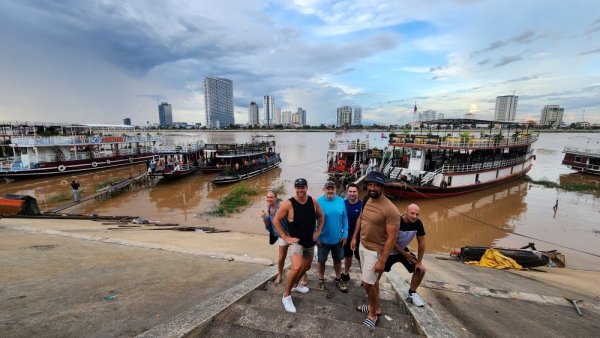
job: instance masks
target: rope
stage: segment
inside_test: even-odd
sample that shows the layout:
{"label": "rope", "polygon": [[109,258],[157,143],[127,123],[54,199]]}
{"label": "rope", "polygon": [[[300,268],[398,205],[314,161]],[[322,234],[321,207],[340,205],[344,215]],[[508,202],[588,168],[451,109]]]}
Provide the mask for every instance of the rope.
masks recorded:
{"label": "rope", "polygon": [[[586,254],[600,258],[600,254],[598,254],[578,249],[545,240],[523,234],[516,232],[511,232],[501,227],[495,225],[470,216],[466,214],[456,210],[436,200],[432,200],[437,204],[447,209],[465,217],[472,220],[493,228],[522,237],[549,244],[575,251],[581,253]],[[432,198],[416,190],[412,187],[408,185],[404,185],[409,189],[425,198],[432,199]]]}

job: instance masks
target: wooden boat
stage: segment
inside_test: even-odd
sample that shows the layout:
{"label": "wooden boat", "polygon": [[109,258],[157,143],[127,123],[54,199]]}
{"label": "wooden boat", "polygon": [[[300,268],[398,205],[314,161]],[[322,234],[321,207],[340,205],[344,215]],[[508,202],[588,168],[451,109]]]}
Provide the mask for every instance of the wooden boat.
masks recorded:
{"label": "wooden boat", "polygon": [[531,169],[534,158],[532,144],[537,141],[538,135],[530,132],[528,124],[523,125],[511,122],[465,119],[445,119],[425,122],[427,128],[422,128],[417,132],[403,132],[396,134],[390,134],[389,144],[384,151],[382,163],[379,168],[386,176],[386,195],[396,198],[427,198],[452,196],[485,189],[514,180],[525,175]]}
{"label": "wooden boat", "polygon": [[213,184],[226,184],[236,182],[257,176],[277,168],[281,162],[280,154],[275,152],[275,140],[273,135],[253,135],[251,143],[243,144],[238,144],[231,147],[229,151],[222,151],[215,154],[218,163],[222,163],[222,168],[218,176],[212,179]]}
{"label": "wooden boat", "polygon": [[464,261],[479,261],[487,249],[493,248],[497,250],[503,255],[513,259],[519,264],[525,268],[549,265],[550,260],[547,256],[540,252],[536,251],[517,249],[513,249],[478,246],[463,246],[460,251],[460,258]]}
{"label": "wooden boat", "polygon": [[367,133],[355,132],[337,132],[334,137],[329,143],[329,147],[327,155],[327,165],[326,172],[332,179],[336,180],[344,179],[354,181],[361,175],[366,173],[369,161],[369,141]]}
{"label": "wooden boat", "polygon": [[158,156],[153,160],[157,163],[155,172],[151,175],[161,176],[166,179],[175,179],[190,175],[199,170],[198,164],[201,159],[204,146],[203,142],[196,142],[198,143],[177,146],[159,147],[157,150]]}
{"label": "wooden boat", "polygon": [[12,155],[0,162],[0,178],[7,178],[14,179],[39,177],[62,174],[69,174],[148,162],[153,158],[155,147],[162,142],[161,138],[148,134],[144,135],[138,134],[132,135],[133,129],[129,126],[63,124],[59,126],[53,124],[54,130],[44,126],[45,133],[52,136],[40,136],[36,134],[23,136],[14,131],[10,139],[9,149]]}
{"label": "wooden boat", "polygon": [[562,164],[576,171],[596,175],[600,175],[600,139],[596,139],[585,137],[576,137],[576,141],[564,147],[563,152],[565,154],[563,159]]}

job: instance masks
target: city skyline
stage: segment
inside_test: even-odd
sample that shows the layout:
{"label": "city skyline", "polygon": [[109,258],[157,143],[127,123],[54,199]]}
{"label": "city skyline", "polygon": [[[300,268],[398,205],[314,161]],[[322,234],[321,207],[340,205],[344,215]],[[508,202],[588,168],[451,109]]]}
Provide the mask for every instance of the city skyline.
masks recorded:
{"label": "city skyline", "polygon": [[3,120],[49,120],[100,123],[120,123],[125,115],[135,121],[157,123],[156,100],[168,102],[173,106],[173,121],[204,122],[206,114],[203,79],[211,76],[232,79],[235,124],[248,123],[248,102],[260,102],[266,92],[276,102],[277,110],[292,111],[301,106],[307,111],[308,125],[335,124],[337,108],[343,106],[362,106],[362,124],[401,124],[414,120],[413,105],[418,104],[419,112],[433,110],[451,119],[471,112],[477,118],[493,119],[497,96],[515,95],[519,97],[515,120],[541,120],[541,110],[548,105],[560,105],[564,110],[563,121],[568,124],[584,119],[592,123],[600,123],[600,19],[600,4],[594,1],[508,1],[498,2],[470,0],[408,2],[404,1],[250,1],[232,0],[225,3],[191,2],[170,0],[155,4],[145,2],[79,1],[27,2],[6,0],[0,3],[0,40],[6,47],[0,60],[2,105],[0,115]]}

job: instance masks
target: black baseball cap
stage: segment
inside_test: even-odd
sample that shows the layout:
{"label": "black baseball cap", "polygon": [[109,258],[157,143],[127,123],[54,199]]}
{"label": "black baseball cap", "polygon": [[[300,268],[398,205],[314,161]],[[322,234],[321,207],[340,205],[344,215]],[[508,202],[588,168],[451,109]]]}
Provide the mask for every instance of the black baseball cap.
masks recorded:
{"label": "black baseball cap", "polygon": [[294,185],[296,187],[303,187],[307,186],[307,180],[303,178],[299,178],[295,180]]}
{"label": "black baseball cap", "polygon": [[364,180],[364,182],[369,183],[369,182],[376,183],[383,186],[385,185],[385,176],[383,173],[376,171],[371,171]]}
{"label": "black baseball cap", "polygon": [[324,188],[332,187],[336,187],[336,185],[334,181],[329,180],[327,181],[326,182],[324,186]]}

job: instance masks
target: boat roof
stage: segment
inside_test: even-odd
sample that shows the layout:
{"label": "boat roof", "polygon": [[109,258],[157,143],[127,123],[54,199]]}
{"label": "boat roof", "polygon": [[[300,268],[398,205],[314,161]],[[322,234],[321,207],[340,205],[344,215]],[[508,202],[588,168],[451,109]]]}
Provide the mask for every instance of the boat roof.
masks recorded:
{"label": "boat roof", "polygon": [[478,119],[456,118],[450,118],[448,119],[441,119],[426,121],[422,121],[422,123],[427,124],[444,124],[448,125],[453,124],[490,124],[511,125],[516,125],[514,126],[523,125],[530,125],[534,123],[530,121],[506,121],[490,120]]}

